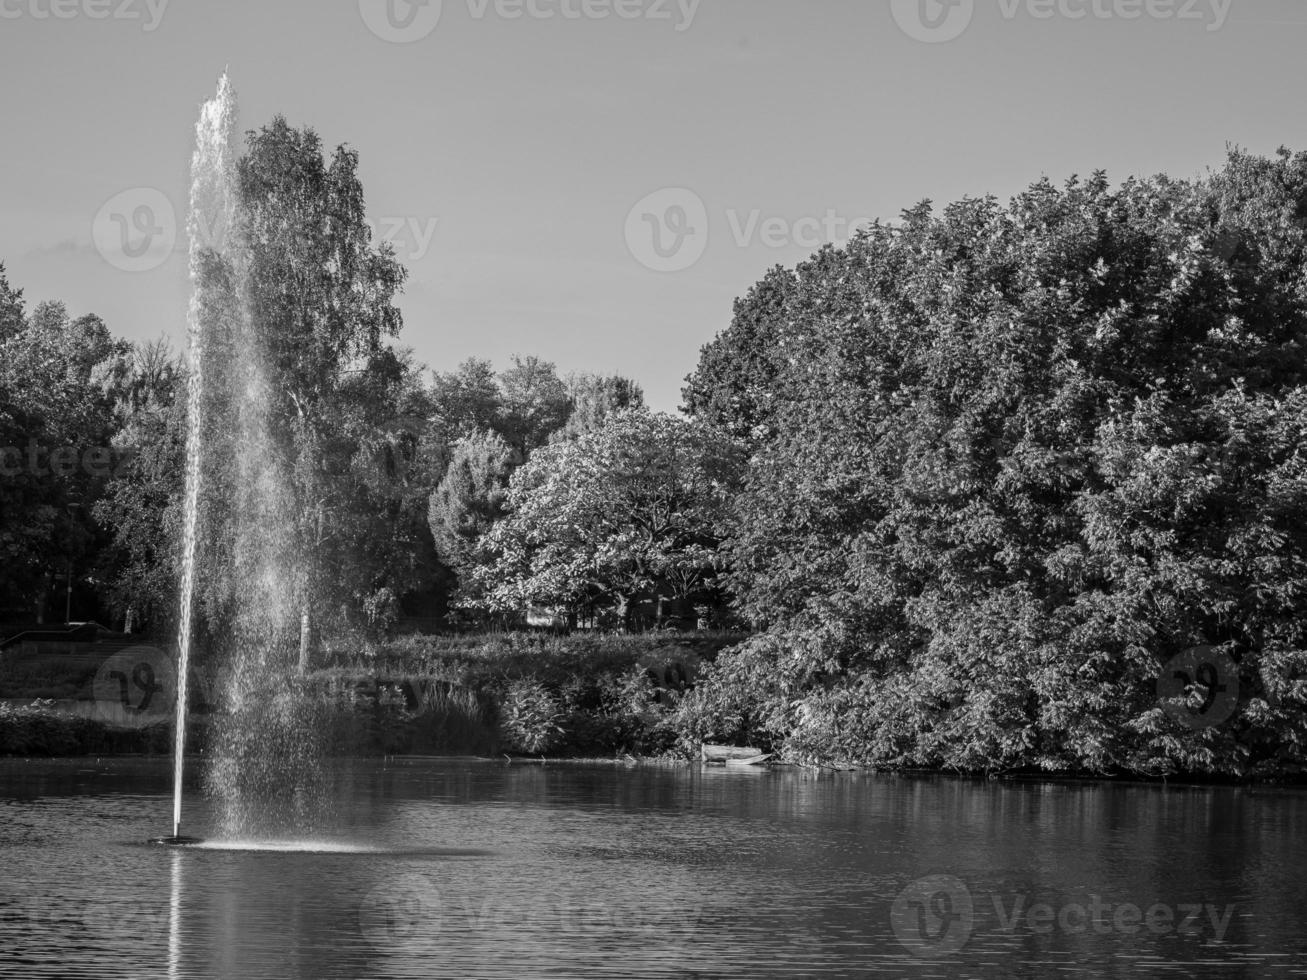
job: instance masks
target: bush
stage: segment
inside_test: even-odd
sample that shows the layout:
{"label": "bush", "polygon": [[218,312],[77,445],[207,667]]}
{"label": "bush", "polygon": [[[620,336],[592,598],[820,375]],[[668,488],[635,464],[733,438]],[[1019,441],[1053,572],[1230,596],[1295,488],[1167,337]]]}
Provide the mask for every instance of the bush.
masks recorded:
{"label": "bush", "polygon": [[54,710],[51,702],[38,700],[28,705],[16,706],[0,703],[0,756],[71,756],[116,753],[164,754],[172,751],[172,727],[164,724],[129,730],[112,729],[98,720],[64,713]]}
{"label": "bush", "polygon": [[509,748],[521,752],[531,754],[543,754],[557,744],[565,730],[559,723],[563,716],[559,703],[539,681],[520,679],[510,683],[504,695],[500,710],[500,725]]}
{"label": "bush", "polygon": [[577,634],[568,636],[520,632],[456,636],[413,636],[394,641],[370,656],[339,657],[318,676],[335,676],[340,683],[370,677],[369,683],[423,684],[478,699],[477,725],[492,725],[504,749],[531,754],[547,753],[566,756],[610,756],[634,753],[644,755],[695,751],[695,746],[681,745],[672,718],[696,665],[711,662],[722,648],[742,638],[740,634],[721,633]]}

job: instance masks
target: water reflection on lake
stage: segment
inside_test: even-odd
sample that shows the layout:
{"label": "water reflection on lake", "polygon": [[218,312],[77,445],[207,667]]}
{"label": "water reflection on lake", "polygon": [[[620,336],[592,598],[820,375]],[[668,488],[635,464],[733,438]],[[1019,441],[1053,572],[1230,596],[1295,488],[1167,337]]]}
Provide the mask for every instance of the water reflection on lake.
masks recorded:
{"label": "water reflection on lake", "polygon": [[[0,762],[0,975],[11,977],[179,978],[544,977],[786,977],[1307,976],[1307,848],[1302,847],[1307,801],[1304,791],[818,774],[789,769],[765,772],[521,765],[460,760],[360,762],[339,767],[337,827],[311,841],[251,841],[220,848],[169,850],[140,843],[168,830],[171,808],[166,760]],[[199,800],[188,803],[187,832],[205,836],[210,816]]]}

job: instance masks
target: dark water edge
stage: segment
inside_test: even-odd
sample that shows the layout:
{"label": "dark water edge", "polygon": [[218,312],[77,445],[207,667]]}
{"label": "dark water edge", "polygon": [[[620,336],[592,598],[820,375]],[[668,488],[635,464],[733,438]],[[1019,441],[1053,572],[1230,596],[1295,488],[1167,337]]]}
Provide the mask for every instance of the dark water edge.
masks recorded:
{"label": "dark water edge", "polygon": [[[510,767],[615,769],[620,770],[704,770],[749,776],[770,773],[800,772],[815,777],[956,781],[960,784],[1009,785],[1156,787],[1167,789],[1227,788],[1266,793],[1277,789],[1294,790],[1307,787],[1307,774],[1240,778],[1220,775],[1198,774],[1165,777],[1123,773],[1053,773],[1036,770],[1009,771],[997,774],[971,773],[916,768],[834,767],[801,765],[787,762],[733,769],[676,756],[548,756],[394,753],[382,754],[336,755],[327,760],[331,765],[376,764],[472,763]],[[21,756],[0,754],[0,778],[32,771],[91,766],[145,772],[157,771],[165,777],[170,792],[173,760],[170,752],[111,752]],[[199,790],[199,774],[207,757],[200,753],[187,755],[185,767],[187,785]]]}

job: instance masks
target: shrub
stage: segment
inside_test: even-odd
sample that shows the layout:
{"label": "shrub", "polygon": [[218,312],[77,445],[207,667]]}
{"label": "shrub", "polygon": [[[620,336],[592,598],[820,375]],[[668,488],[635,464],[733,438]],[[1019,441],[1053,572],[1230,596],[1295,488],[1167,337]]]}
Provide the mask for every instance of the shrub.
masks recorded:
{"label": "shrub", "polygon": [[511,749],[530,754],[543,754],[557,743],[566,730],[559,724],[563,714],[557,701],[539,681],[521,679],[511,682],[504,694],[501,710],[500,725],[506,742]]}

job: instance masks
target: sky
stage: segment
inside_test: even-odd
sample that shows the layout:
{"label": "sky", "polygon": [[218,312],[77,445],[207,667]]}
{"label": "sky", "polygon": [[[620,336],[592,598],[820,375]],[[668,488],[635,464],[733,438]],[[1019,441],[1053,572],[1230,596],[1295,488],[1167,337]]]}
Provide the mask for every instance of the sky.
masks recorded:
{"label": "sky", "polygon": [[538,354],[568,371],[617,372],[641,382],[652,407],[673,411],[701,347],[729,324],[733,302],[775,264],[793,265],[868,219],[892,220],[917,202],[993,194],[1006,199],[1043,175],[1056,182],[1104,168],[1114,183],[1133,175],[1197,176],[1221,164],[1229,143],[1260,153],[1307,146],[1307,2],[1277,0],[426,0],[0,0],[0,90],[3,102],[0,261],[30,303],[62,299],[74,315],[97,312],[117,335],[140,341],[166,334],[183,346],[188,288],[183,234],[190,157],[197,111],[226,67],[240,98],[242,130],[261,126],[277,114],[357,150],[371,222],[409,271],[401,341],[432,369],[446,371],[474,355],[505,365],[513,354]]}

